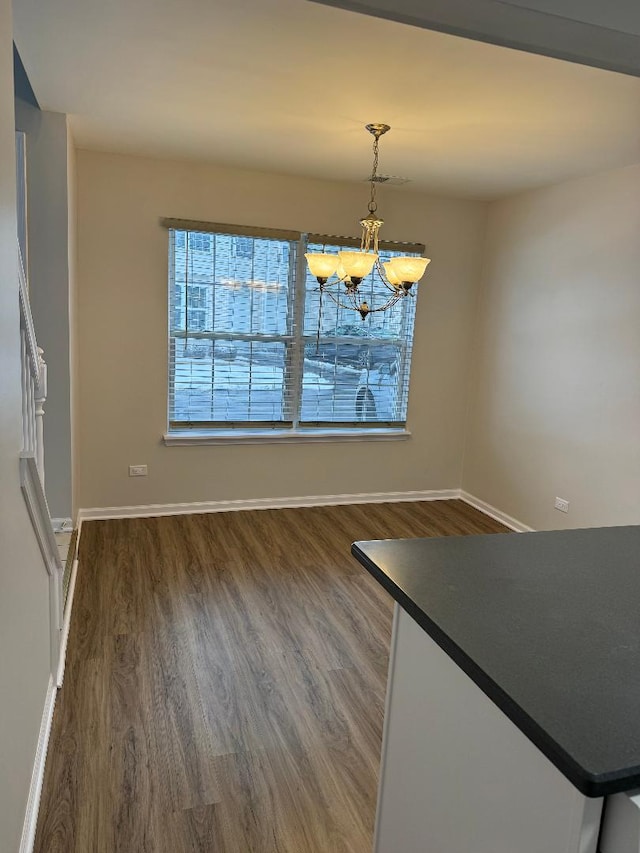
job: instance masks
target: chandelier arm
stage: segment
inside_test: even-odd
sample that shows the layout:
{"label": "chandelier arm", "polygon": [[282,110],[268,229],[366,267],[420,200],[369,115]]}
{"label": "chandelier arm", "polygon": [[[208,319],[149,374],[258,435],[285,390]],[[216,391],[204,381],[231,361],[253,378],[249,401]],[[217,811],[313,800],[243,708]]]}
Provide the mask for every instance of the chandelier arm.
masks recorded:
{"label": "chandelier arm", "polygon": [[331,298],[334,303],[345,310],[358,310],[357,306],[355,305],[346,304],[340,301],[330,290],[325,290],[326,294]]}
{"label": "chandelier arm", "polygon": [[385,287],[393,293],[397,293],[397,288],[390,284],[383,269],[379,258],[377,258],[375,267],[381,280]]}
{"label": "chandelier arm", "polygon": [[335,284],[338,285],[344,283],[348,280],[350,281],[350,276],[346,275],[341,278],[337,278],[335,282],[331,282],[331,284]]}
{"label": "chandelier arm", "polygon": [[375,313],[380,312],[386,310],[396,304],[403,296],[399,294],[396,294],[389,299],[384,305],[374,308],[369,309],[368,313]]}
{"label": "chandelier arm", "polygon": [[319,289],[328,292],[330,287],[334,287],[340,284],[345,282],[350,276],[345,276],[341,278],[337,278],[334,280],[330,280],[323,283]]}
{"label": "chandelier arm", "polygon": [[[330,287],[334,287],[340,282],[332,282],[328,284],[324,283],[319,289],[322,293],[326,293],[335,303],[341,307],[356,310],[358,310],[359,306],[358,300],[360,296],[360,292],[357,288],[348,290],[344,292],[342,290],[332,291]],[[340,294],[350,302],[346,304],[340,300],[339,296]],[[333,294],[337,292],[338,296]]]}
{"label": "chandelier arm", "polygon": [[[394,305],[403,298],[411,294],[400,293],[394,290],[394,294],[382,305],[375,308],[368,309],[367,313],[377,313],[386,310]],[[339,299],[329,290],[325,290],[323,286],[322,292],[328,295],[334,303],[345,310],[350,310],[359,311],[360,307],[356,301],[354,294],[352,298],[352,304],[346,304]]]}

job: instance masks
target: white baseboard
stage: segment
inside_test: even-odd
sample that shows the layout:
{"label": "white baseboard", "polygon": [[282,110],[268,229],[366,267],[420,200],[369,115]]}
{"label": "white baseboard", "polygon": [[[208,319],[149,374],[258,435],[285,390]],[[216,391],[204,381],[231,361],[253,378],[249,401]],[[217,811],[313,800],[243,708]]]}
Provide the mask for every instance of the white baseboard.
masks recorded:
{"label": "white baseboard", "polygon": [[73,602],[78,566],[78,560],[74,556],[66,603],[65,606],[61,636],[59,660],[57,676],[57,688],[62,687],[66,662],[66,655],[68,639],[70,627]]}
{"label": "white baseboard", "polygon": [[101,520],[220,512],[355,504],[459,499],[517,532],[529,532],[533,529],[488,503],[463,490],[457,489],[419,491],[323,495],[202,502],[85,508],[79,510],[77,526],[80,534],[82,522],[88,520]]}
{"label": "white baseboard", "polygon": [[110,507],[103,507],[80,509],[78,515],[79,521],[143,517],[250,510],[290,508],[370,503],[445,500],[457,498],[461,495],[457,489],[443,490],[327,495],[221,501]]}
{"label": "white baseboard", "polygon": [[66,518],[52,518],[51,520],[53,528],[55,533],[72,532],[73,528],[73,523],[71,518],[64,517]]}
{"label": "white baseboard", "polygon": [[500,522],[511,529],[517,532],[533,532],[532,528],[498,509],[490,504],[474,496],[463,490],[459,490],[458,496],[461,500],[492,518]]}
{"label": "white baseboard", "polygon": [[22,835],[19,849],[19,853],[32,853],[34,843],[47,754],[57,690],[53,677],[50,676],[41,723],[25,816]]}

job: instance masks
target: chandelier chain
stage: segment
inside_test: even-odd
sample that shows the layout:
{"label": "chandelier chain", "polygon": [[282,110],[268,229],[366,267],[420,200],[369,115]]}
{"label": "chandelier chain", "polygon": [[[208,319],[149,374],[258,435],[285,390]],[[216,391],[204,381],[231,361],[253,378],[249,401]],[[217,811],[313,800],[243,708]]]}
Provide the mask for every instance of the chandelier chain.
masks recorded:
{"label": "chandelier chain", "polygon": [[373,146],[374,157],[370,182],[370,200],[368,208],[370,213],[375,213],[377,209],[377,202],[376,198],[377,182],[376,183],[379,155],[378,151],[379,147],[379,137],[375,135]]}

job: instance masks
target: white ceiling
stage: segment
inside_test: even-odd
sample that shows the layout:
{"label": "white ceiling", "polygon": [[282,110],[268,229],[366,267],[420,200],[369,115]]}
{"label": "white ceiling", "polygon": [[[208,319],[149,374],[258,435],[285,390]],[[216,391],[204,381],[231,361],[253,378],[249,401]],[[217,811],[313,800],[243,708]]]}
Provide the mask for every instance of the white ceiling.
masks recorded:
{"label": "white ceiling", "polygon": [[367,121],[388,122],[393,129],[381,142],[380,172],[409,177],[407,188],[475,198],[491,198],[640,160],[640,79],[425,30],[299,0],[47,0],[18,0],[14,6],[15,40],[42,108],[69,113],[78,147],[155,156],[196,159],[259,170],[352,181],[365,179],[370,167],[370,138],[362,128]]}
{"label": "white ceiling", "polygon": [[640,7],[637,0],[312,0],[317,3],[472,39],[640,77]]}

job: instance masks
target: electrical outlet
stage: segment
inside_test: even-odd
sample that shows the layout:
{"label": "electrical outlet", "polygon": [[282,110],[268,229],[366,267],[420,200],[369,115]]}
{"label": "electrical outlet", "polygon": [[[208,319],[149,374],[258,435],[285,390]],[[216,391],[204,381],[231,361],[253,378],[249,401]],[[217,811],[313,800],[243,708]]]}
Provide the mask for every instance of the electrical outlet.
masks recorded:
{"label": "electrical outlet", "polygon": [[142,477],[147,476],[148,472],[148,467],[145,463],[141,465],[129,465],[129,477]]}
{"label": "electrical outlet", "polygon": [[569,501],[556,496],[554,505],[556,509],[567,514],[569,510]]}

